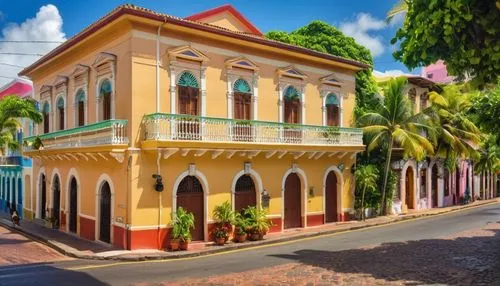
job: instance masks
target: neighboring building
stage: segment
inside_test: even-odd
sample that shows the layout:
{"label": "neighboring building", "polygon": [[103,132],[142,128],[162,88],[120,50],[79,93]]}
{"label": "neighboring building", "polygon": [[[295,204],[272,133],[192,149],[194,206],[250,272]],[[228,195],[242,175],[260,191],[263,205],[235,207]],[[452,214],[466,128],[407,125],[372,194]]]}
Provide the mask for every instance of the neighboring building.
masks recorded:
{"label": "neighboring building", "polygon": [[[10,207],[15,207],[22,218],[23,214],[25,198],[24,192],[26,190],[30,191],[32,172],[32,166],[31,159],[23,157],[19,151],[8,150],[6,146],[2,146],[0,161],[0,211],[8,212]],[[15,79],[6,85],[0,88],[0,100],[9,95],[15,95],[25,99],[33,99],[33,88],[31,82],[23,79]],[[29,136],[33,135],[33,125],[30,119],[20,119],[21,127],[16,135],[17,142],[22,144],[24,135]]]}
{"label": "neighboring building", "polygon": [[450,76],[448,75],[447,68],[443,60],[438,60],[437,62],[428,66],[423,68],[421,76],[439,84],[449,84],[454,82],[455,78],[456,77]]}
{"label": "neighboring building", "polygon": [[[236,210],[252,204],[267,208],[274,225],[271,230],[280,232],[290,228],[315,226],[330,222],[347,220],[353,212],[354,188],[352,169],[356,154],[364,150],[361,129],[351,128],[355,96],[355,73],[370,66],[358,62],[266,39],[253,25],[231,6],[227,5],[182,19],[129,5],[117,8],[21,72],[32,79],[45,120],[36,130],[45,147],[36,150],[29,146],[24,153],[34,159],[35,191],[27,194],[26,210],[39,218],[58,217],[61,230],[75,233],[88,239],[102,241],[126,249],[165,248],[169,238],[169,224],[177,207],[182,206],[194,213],[196,222],[192,240],[209,240],[213,226],[212,209],[225,201],[230,201]],[[153,174],[163,176],[164,192],[155,192]]]}
{"label": "neighboring building", "polygon": [[[396,214],[406,213],[410,209],[417,209],[417,210],[449,206],[462,203],[467,189],[473,200],[479,197],[484,199],[494,197],[491,195],[481,195],[479,190],[485,190],[485,184],[479,186],[480,178],[473,174],[472,160],[459,159],[458,166],[454,172],[449,172],[444,166],[443,160],[429,157],[421,162],[417,162],[413,159],[403,158],[402,150],[395,148],[393,152],[393,158],[392,167],[398,176],[398,180],[392,208],[392,212]],[[408,79],[407,94],[413,106],[416,113],[429,106],[428,96],[428,92],[437,88],[435,82],[424,77],[416,75],[401,75]],[[387,81],[390,77],[379,77],[375,79],[379,82]],[[493,192],[492,187],[486,187],[485,193]]]}

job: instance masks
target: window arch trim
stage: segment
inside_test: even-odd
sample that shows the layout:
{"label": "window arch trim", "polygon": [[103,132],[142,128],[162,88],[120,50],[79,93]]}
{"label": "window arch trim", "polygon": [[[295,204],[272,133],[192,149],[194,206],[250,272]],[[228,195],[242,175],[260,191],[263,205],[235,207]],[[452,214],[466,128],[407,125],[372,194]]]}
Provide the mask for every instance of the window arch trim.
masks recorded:
{"label": "window arch trim", "polygon": [[179,77],[177,84],[178,86],[182,86],[196,88],[200,89],[200,86],[197,79],[194,74],[189,71],[183,71]]}

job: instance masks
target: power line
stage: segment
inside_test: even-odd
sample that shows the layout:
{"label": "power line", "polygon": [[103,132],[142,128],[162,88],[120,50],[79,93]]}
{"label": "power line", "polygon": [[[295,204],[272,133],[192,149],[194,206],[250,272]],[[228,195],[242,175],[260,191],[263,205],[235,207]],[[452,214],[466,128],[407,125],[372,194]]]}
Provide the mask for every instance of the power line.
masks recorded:
{"label": "power line", "polygon": [[44,56],[43,54],[29,53],[21,53],[5,52],[0,52],[1,55],[12,55],[29,56]]}
{"label": "power line", "polygon": [[49,41],[39,40],[41,41],[35,40],[0,40],[0,43],[57,43],[59,44],[64,42],[62,41]]}
{"label": "power line", "polygon": [[20,68],[24,68],[26,67],[18,65],[6,63],[0,63],[0,65],[10,66],[13,67]]}

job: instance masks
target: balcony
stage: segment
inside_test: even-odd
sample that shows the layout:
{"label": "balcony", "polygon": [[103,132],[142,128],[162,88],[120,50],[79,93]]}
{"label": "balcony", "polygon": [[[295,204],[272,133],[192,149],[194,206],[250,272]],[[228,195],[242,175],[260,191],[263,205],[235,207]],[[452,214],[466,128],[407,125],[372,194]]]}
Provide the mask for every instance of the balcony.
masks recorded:
{"label": "balcony", "polygon": [[0,165],[17,166],[31,167],[31,160],[18,155],[14,155],[16,156],[0,156]]}
{"label": "balcony", "polygon": [[304,145],[317,146],[363,146],[362,138],[363,134],[361,129],[292,124],[261,121],[228,119],[157,113],[144,116],[143,127],[145,129],[144,138],[147,141],[202,141],[206,143],[234,143],[268,145],[283,145],[300,146]]}
{"label": "balcony", "polygon": [[[38,136],[42,142],[43,146],[38,149],[43,150],[54,150],[63,149],[102,146],[111,145],[126,145],[129,141],[126,132],[127,120],[119,120],[113,119],[74,128],[54,132],[43,134]],[[34,147],[37,136],[26,137],[23,151],[27,152],[37,150]]]}

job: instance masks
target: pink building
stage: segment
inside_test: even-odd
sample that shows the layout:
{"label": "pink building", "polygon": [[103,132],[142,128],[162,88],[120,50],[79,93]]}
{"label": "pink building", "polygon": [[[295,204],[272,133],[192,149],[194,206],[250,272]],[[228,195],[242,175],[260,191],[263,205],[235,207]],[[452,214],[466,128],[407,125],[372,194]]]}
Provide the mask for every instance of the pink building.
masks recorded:
{"label": "pink building", "polygon": [[22,98],[32,96],[33,94],[33,90],[32,83],[31,81],[18,78],[13,80],[4,86],[0,88],[0,99],[1,99],[6,96],[11,95],[16,95]]}
{"label": "pink building", "polygon": [[456,77],[450,76],[448,75],[447,68],[443,60],[438,60],[437,62],[426,67],[422,69],[422,77],[428,78],[437,83],[443,84],[447,84],[453,82],[455,78]]}

